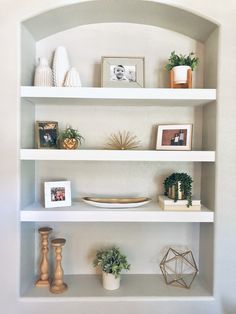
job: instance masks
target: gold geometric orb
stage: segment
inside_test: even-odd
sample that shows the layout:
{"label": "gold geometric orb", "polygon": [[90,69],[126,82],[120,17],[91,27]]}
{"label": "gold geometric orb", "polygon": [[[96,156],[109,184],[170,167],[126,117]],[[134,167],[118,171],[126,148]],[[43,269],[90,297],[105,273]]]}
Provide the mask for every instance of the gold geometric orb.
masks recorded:
{"label": "gold geometric orb", "polygon": [[137,138],[137,136],[131,134],[129,131],[125,131],[121,132],[120,131],[116,134],[111,134],[109,138],[108,139],[107,147],[111,148],[109,149],[120,150],[124,150],[135,149],[139,147],[140,146],[140,142]]}
{"label": "gold geometric orb", "polygon": [[192,253],[190,250],[183,252],[179,252],[171,248],[170,247],[162,260],[160,264],[160,268],[164,277],[166,284],[175,286],[179,287],[190,288],[190,287],[198,272],[198,268],[197,267]]}

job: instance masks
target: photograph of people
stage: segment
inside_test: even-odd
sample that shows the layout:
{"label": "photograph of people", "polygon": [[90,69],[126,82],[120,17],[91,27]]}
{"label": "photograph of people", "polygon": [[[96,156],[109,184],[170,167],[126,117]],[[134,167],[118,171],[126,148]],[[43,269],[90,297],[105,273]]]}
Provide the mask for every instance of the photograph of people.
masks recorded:
{"label": "photograph of people", "polygon": [[112,81],[128,81],[130,80],[126,77],[126,73],[125,68],[123,65],[118,65],[114,67],[113,71],[114,75],[111,78]]}
{"label": "photograph of people", "polygon": [[51,201],[65,201],[65,188],[61,187],[62,188],[52,188],[51,191]]}
{"label": "photograph of people", "polygon": [[110,79],[111,81],[124,82],[136,82],[136,68],[137,67],[129,65],[131,66],[119,64],[117,65],[111,65],[110,68]]}

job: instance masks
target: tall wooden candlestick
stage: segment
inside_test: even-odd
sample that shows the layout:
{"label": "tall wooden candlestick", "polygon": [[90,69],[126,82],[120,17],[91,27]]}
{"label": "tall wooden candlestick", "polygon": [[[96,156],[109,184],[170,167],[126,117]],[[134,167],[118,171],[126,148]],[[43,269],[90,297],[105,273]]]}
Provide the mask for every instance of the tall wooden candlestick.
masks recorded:
{"label": "tall wooden candlestick", "polygon": [[62,248],[64,245],[66,241],[66,240],[62,238],[52,239],[51,243],[54,248],[55,251],[56,265],[54,273],[54,276],[52,284],[50,288],[50,292],[58,294],[64,292],[68,288],[67,284],[63,282],[63,275],[64,273],[61,265],[62,255]]}
{"label": "tall wooden candlestick", "polygon": [[36,287],[47,287],[50,285],[49,278],[49,272],[48,253],[48,237],[52,230],[52,228],[48,227],[42,227],[44,228],[39,228],[38,231],[40,233],[41,237],[41,259],[40,268],[39,273],[40,271],[39,279],[35,282]]}

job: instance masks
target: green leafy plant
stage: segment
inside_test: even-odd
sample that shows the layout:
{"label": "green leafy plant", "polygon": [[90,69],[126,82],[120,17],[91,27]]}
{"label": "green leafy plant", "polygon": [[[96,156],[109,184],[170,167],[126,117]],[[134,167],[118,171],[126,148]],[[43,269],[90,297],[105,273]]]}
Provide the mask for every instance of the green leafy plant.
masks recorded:
{"label": "green leafy plant", "polygon": [[199,58],[195,56],[195,53],[193,52],[189,53],[189,55],[181,55],[183,54],[178,55],[174,52],[176,51],[172,51],[169,60],[168,58],[169,63],[165,66],[166,70],[170,71],[173,67],[181,65],[186,65],[191,67],[191,68],[193,72],[199,63]]}
{"label": "green leafy plant", "polygon": [[58,139],[59,140],[64,141],[62,140],[69,139],[74,139],[76,140],[81,144],[84,139],[83,137],[78,130],[71,127],[72,126],[67,126],[65,129],[60,132]]}
{"label": "green leafy plant", "polygon": [[[190,207],[192,204],[192,185],[193,181],[191,177],[188,174],[184,173],[174,173],[165,179],[164,183],[164,193],[167,197],[168,196],[169,190],[173,185],[175,188],[175,192],[174,199],[175,203],[178,199],[178,188],[184,194],[184,198],[187,199],[188,203],[187,202],[187,207]],[[180,185],[178,184],[180,181]]]}
{"label": "green leafy plant", "polygon": [[113,247],[105,249],[98,250],[96,256],[96,257],[93,262],[94,267],[99,266],[101,267],[102,271],[103,271],[107,273],[112,274],[116,277],[115,278],[119,277],[120,274],[123,269],[128,270],[130,269],[130,264],[128,264],[127,259],[125,255],[121,254],[120,249],[117,247],[113,246]]}

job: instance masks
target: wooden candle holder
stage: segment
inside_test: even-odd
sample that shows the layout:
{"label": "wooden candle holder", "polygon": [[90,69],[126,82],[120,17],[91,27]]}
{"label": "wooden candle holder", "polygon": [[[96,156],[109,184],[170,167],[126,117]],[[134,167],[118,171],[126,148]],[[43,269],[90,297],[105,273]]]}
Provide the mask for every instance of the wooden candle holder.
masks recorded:
{"label": "wooden candle holder", "polygon": [[56,266],[55,268],[53,281],[51,286],[50,289],[51,292],[57,294],[61,293],[68,289],[68,288],[67,284],[63,282],[63,275],[64,273],[61,265],[62,255],[62,248],[65,244],[66,240],[62,238],[52,239],[51,243],[54,248],[55,252]]}
{"label": "wooden candle holder", "polygon": [[185,83],[176,84],[174,81],[174,72],[172,69],[170,72],[170,88],[192,88],[192,70],[190,69],[188,69],[187,74],[187,82]]}
{"label": "wooden candle holder", "polygon": [[50,285],[49,278],[49,272],[48,253],[48,238],[53,229],[49,227],[42,227],[44,228],[39,228],[38,231],[40,233],[41,239],[41,256],[40,271],[39,279],[36,281],[35,286],[38,287],[47,287]]}

